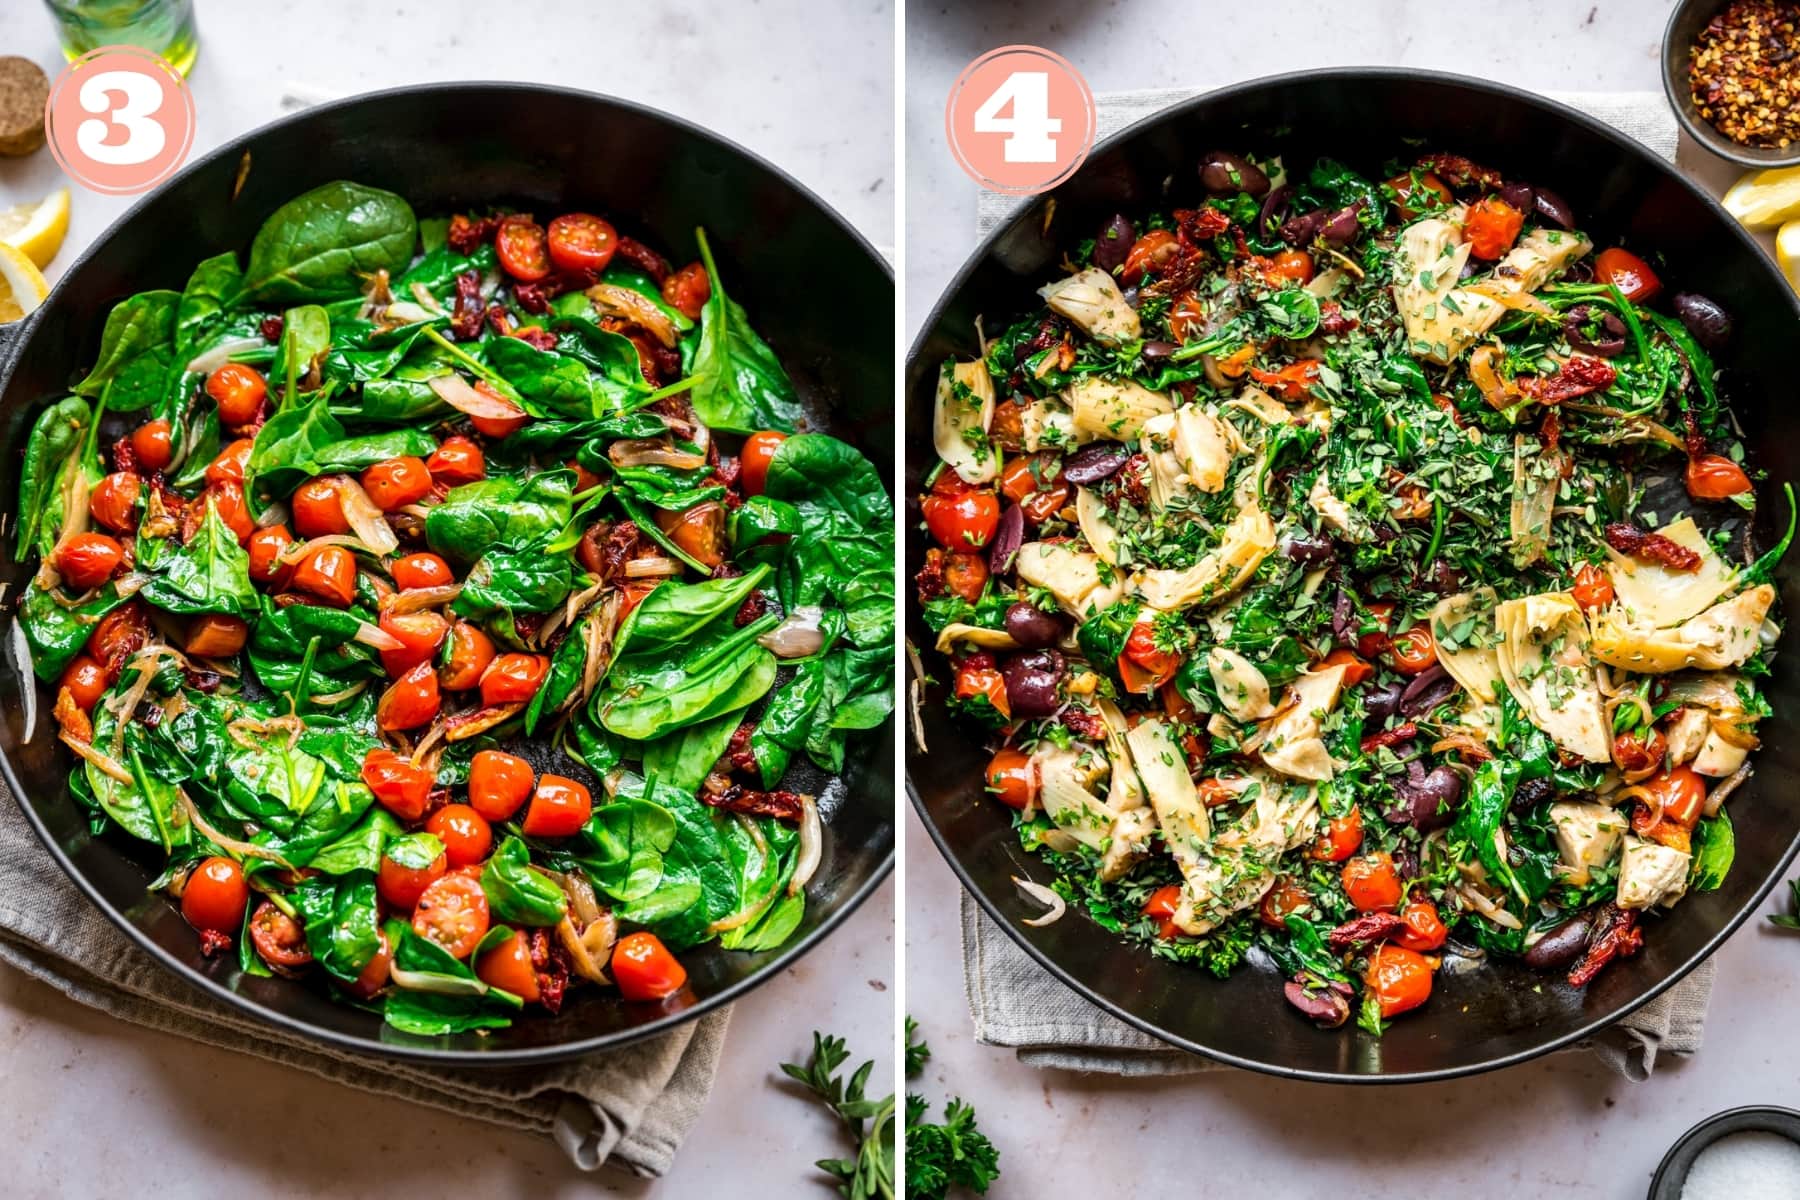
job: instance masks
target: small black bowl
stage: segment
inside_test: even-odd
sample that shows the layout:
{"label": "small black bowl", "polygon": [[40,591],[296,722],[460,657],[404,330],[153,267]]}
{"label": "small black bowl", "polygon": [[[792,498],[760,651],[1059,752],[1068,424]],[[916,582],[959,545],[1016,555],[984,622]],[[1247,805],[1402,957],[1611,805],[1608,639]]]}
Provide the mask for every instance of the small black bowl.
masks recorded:
{"label": "small black bowl", "polygon": [[1721,1138],[1735,1133],[1760,1131],[1780,1134],[1800,1144],[1800,1111],[1774,1106],[1746,1106],[1720,1112],[1695,1125],[1676,1141],[1664,1157],[1653,1176],[1646,1200],[1679,1200],[1692,1165],[1702,1150]]}
{"label": "small black bowl", "polygon": [[1712,153],[1745,167],[1767,169],[1800,164],[1800,138],[1787,148],[1752,147],[1738,143],[1727,137],[1699,114],[1688,81],[1691,50],[1699,33],[1730,0],[1681,0],[1673,11],[1664,33],[1661,58],[1664,90],[1680,124],[1692,138]]}

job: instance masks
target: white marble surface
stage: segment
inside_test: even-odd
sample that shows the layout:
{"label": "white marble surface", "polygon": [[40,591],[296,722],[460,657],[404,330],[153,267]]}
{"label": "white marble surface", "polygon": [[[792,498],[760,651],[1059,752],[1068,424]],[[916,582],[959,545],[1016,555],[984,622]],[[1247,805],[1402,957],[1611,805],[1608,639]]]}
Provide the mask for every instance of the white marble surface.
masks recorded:
{"label": "white marble surface", "polygon": [[[1555,1058],[1467,1081],[1376,1090],[1296,1084],[1235,1072],[1178,1080],[1128,1082],[1027,1069],[1003,1051],[972,1044],[956,935],[957,884],[911,813],[907,814],[907,1008],[928,1029],[935,1055],[922,1086],[930,1093],[960,1092],[992,1123],[1002,1149],[1001,1196],[1152,1196],[1175,1182],[1206,1196],[1412,1195],[1480,1200],[1551,1195],[1629,1200],[1644,1195],[1651,1172],[1671,1141],[1703,1116],[1737,1104],[1800,1102],[1800,1050],[1781,1028],[1800,995],[1800,942],[1755,917],[1720,953],[1717,988],[1703,1053],[1632,1086],[1585,1059]],[[1029,3],[909,3],[906,11],[907,327],[909,339],[973,243],[973,188],[942,146],[942,110],[949,84],[967,62],[990,47],[1016,42],[1040,43],[1072,59],[1096,91],[1227,82],[1291,68],[1372,63],[1441,68],[1544,89],[1658,89],[1657,51],[1669,4],[1649,0],[1518,0],[1502,6],[1468,6],[1412,0],[1266,0],[1236,5],[1033,0]],[[1686,145],[1680,165],[1717,190],[1736,177],[1733,169]]]}
{"label": "white marble surface", "polygon": [[[169,1196],[359,1196],[445,1188],[469,1196],[620,1194],[645,1197],[831,1195],[810,1164],[844,1153],[833,1119],[774,1083],[778,1061],[805,1056],[813,1027],[840,1032],[860,1056],[892,1059],[894,886],[888,884],[821,948],[738,1006],[714,1097],[669,1178],[656,1185],[579,1175],[548,1143],[364,1095],[296,1073],[111,1021],[7,970],[0,973],[0,1174],[9,1197],[137,1197],[150,1186]],[[770,158],[820,193],[880,246],[893,243],[892,8],[882,0],[836,5],[660,0],[653,4],[418,2],[198,0],[203,50],[192,80],[198,115],[197,152],[281,114],[284,94],[317,99],[410,82],[466,78],[547,81],[635,98],[700,122]],[[38,0],[3,0],[0,4],[0,53],[25,55],[54,75],[62,62]],[[53,161],[42,152],[25,161],[0,159],[0,206],[35,197],[59,182]],[[69,242],[49,276],[129,204],[76,190]],[[884,1065],[873,1082],[889,1088],[894,1076]]]}

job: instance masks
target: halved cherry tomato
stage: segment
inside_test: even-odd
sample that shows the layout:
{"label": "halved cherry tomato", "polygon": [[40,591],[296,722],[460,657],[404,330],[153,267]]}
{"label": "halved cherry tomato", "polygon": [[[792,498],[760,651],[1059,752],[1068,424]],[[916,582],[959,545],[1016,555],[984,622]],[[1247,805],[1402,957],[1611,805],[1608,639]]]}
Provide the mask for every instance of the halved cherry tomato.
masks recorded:
{"label": "halved cherry tomato", "polygon": [[473,384],[474,390],[491,400],[497,401],[515,410],[517,416],[505,416],[469,415],[470,422],[476,430],[485,436],[497,440],[504,439],[524,426],[530,419],[529,415],[519,408],[484,380],[478,380]]}
{"label": "halved cherry tomato", "polygon": [[[255,523],[249,512],[240,483],[228,480],[223,480],[209,484],[202,496],[213,509],[227,528],[231,530],[241,545],[256,531]],[[204,512],[203,508],[190,507],[190,512]]]}
{"label": "halved cherry tomato", "polygon": [[313,957],[302,925],[268,900],[263,900],[251,917],[249,929],[253,945],[259,955],[269,966],[285,971],[296,971],[310,964]]}
{"label": "halved cherry tomato", "polygon": [[57,546],[52,559],[53,565],[69,586],[81,591],[99,587],[111,578],[123,560],[123,549],[119,542],[109,535],[94,533],[80,533],[65,539]]}
{"label": "halved cherry tomato", "polygon": [[220,423],[228,429],[253,423],[260,415],[267,392],[266,382],[263,376],[249,366],[237,363],[225,363],[210,373],[205,381],[205,392],[216,402]]}
{"label": "halved cherry tomato", "polygon": [[94,488],[89,501],[89,513],[97,523],[116,532],[135,532],[138,524],[137,506],[142,492],[142,482],[137,475],[126,472],[115,472],[105,476]]}
{"label": "halved cherry tomato", "polygon": [[528,1002],[537,1002],[541,997],[541,990],[531,958],[526,933],[515,930],[510,936],[479,955],[475,968],[477,977],[491,986],[513,994]]}
{"label": "halved cherry tomato", "polygon": [[337,607],[348,607],[356,597],[356,567],[353,555],[341,545],[326,545],[311,550],[297,563],[293,577],[293,586]]}
{"label": "halved cherry tomato", "polygon": [[1592,563],[1584,563],[1577,571],[1572,592],[1578,606],[1585,610],[1603,608],[1614,602],[1615,590],[1609,575],[1602,567]]}
{"label": "halved cherry tomato", "polygon": [[512,277],[523,282],[540,282],[551,274],[551,264],[546,232],[527,214],[512,214],[501,219],[496,236],[496,246],[501,266]]}
{"label": "halved cherry tomato", "polygon": [[548,672],[549,666],[548,660],[545,656],[510,652],[495,658],[480,680],[480,688],[483,705],[490,706],[530,700],[536,693]]}
{"label": "halved cherry tomato", "polygon": [[1312,902],[1310,894],[1287,877],[1281,877],[1265,894],[1259,906],[1259,918],[1265,925],[1277,930],[1286,931],[1286,917],[1309,906]]}
{"label": "halved cherry tomato", "polygon": [[412,922],[415,933],[438,946],[455,958],[463,959],[471,955],[487,932],[490,922],[488,901],[479,882],[464,873],[447,873],[428,886],[415,907]]}
{"label": "halved cherry tomato", "polygon": [[1304,285],[1313,279],[1315,271],[1315,265],[1312,256],[1304,250],[1288,249],[1275,254],[1263,269],[1264,278],[1273,283],[1289,283]]}
{"label": "halved cherry tomato", "polygon": [[1688,766],[1678,766],[1645,780],[1643,785],[1661,805],[1661,821],[1688,830],[1694,829],[1702,811],[1707,792],[1705,781]]}
{"label": "halved cherry tomato", "polygon": [[1646,735],[1639,733],[1620,733],[1613,740],[1612,754],[1615,762],[1621,770],[1634,773],[1647,771],[1661,764],[1668,751],[1667,739],[1662,733],[1653,729]]}
{"label": "halved cherry tomato", "polygon": [[989,544],[998,525],[1001,508],[998,498],[990,491],[970,491],[954,496],[928,496],[921,505],[928,531],[945,548],[964,551],[982,548]]}
{"label": "halved cherry tomato", "polygon": [[402,731],[421,727],[430,723],[440,712],[441,700],[437,676],[431,662],[420,662],[388,687],[378,702],[376,715],[378,727],[384,731]]}
{"label": "halved cherry tomato", "polygon": [[990,705],[1005,719],[1010,720],[1010,701],[1005,688],[1004,678],[994,664],[992,655],[974,653],[957,664],[953,685],[953,696],[960,701],[969,701],[978,696],[985,696]]}
{"label": "halved cherry tomato", "polygon": [[180,904],[183,917],[196,929],[236,935],[242,925],[250,892],[241,867],[232,859],[220,856],[205,858],[189,875],[183,887]]}
{"label": "halved cherry tomato", "polygon": [[301,538],[306,539],[349,533],[351,527],[343,509],[337,476],[323,476],[306,481],[296,490],[290,500],[290,509],[295,530]]}
{"label": "halved cherry tomato", "polygon": [[1248,372],[1252,380],[1278,398],[1290,402],[1305,400],[1319,377],[1322,361],[1317,359],[1302,359],[1281,367],[1273,372],[1253,367]]}
{"label": "halved cherry tomato", "polygon": [[725,554],[725,507],[717,501],[706,501],[677,512],[656,511],[657,524],[676,547],[709,568],[716,568],[723,562]]}
{"label": "halved cherry tomato", "polygon": [[1464,232],[1469,243],[1471,256],[1484,261],[1495,261],[1503,257],[1516,241],[1523,226],[1523,213],[1497,196],[1489,196],[1468,207],[1464,225]]}
{"label": "halved cherry tomato", "polygon": [[1424,672],[1437,662],[1437,653],[1435,640],[1426,624],[1419,624],[1390,640],[1388,649],[1390,657],[1396,670],[1404,675],[1416,675]]}
{"label": "halved cherry tomato", "polygon": [[1020,505],[1027,519],[1036,524],[1041,524],[1053,516],[1068,503],[1070,490],[1062,474],[1060,457],[1054,453],[1011,457],[1002,471],[1001,490],[1008,499]]}
{"label": "halved cherry tomato", "polygon": [[694,262],[683,267],[664,280],[660,290],[664,301],[692,320],[699,320],[712,291],[710,279],[702,263]]}
{"label": "halved cherry tomato", "polygon": [[427,888],[446,873],[448,866],[447,852],[440,850],[432,859],[426,860],[416,840],[400,839],[394,842],[380,860],[377,878],[377,890],[382,899],[395,908],[410,909],[416,905]]}
{"label": "halved cherry tomato", "polygon": [[1317,669],[1321,671],[1342,665],[1345,669],[1342,680],[1344,687],[1356,687],[1374,675],[1374,667],[1347,649],[1340,647],[1330,652],[1319,664]]}
{"label": "halved cherry tomato", "polygon": [[1121,676],[1125,675],[1127,662],[1140,669],[1134,673],[1138,682],[1147,686],[1130,688],[1135,692],[1153,691],[1172,680],[1183,659],[1181,652],[1158,646],[1154,622],[1141,620],[1134,623],[1128,635],[1119,661]]}
{"label": "halved cherry tomato", "polygon": [[1171,335],[1175,341],[1186,344],[1196,333],[1203,332],[1208,315],[1204,302],[1192,291],[1181,293],[1169,308],[1167,319]]}
{"label": "halved cherry tomato", "polygon": [[1031,806],[1037,794],[1037,773],[1029,756],[1016,749],[1003,748],[994,755],[986,771],[986,788],[1000,802],[1010,808],[1022,810]]}
{"label": "halved cherry tomato", "polygon": [[449,804],[440,808],[427,819],[426,830],[440,839],[444,846],[450,867],[462,867],[481,862],[487,858],[493,842],[490,824],[474,807],[464,804]]}
{"label": "halved cherry tomato", "polygon": [[1387,601],[1376,601],[1368,605],[1369,611],[1379,624],[1378,631],[1361,635],[1358,640],[1357,649],[1358,654],[1365,659],[1373,659],[1384,655],[1388,649],[1389,643],[1387,631],[1391,628],[1394,604]]}
{"label": "halved cherry tomato", "polygon": [[244,479],[248,461],[254,442],[248,438],[239,438],[225,447],[206,467],[204,477],[208,483],[234,482],[241,485]]}
{"label": "halved cherry tomato", "polygon": [[241,651],[248,637],[249,627],[243,619],[226,614],[205,614],[195,618],[188,628],[184,649],[188,656],[206,658],[220,658],[234,655]]}
{"label": "halved cherry tomato", "polygon": [[1441,918],[1436,905],[1428,901],[1416,901],[1405,905],[1400,914],[1405,926],[1393,939],[1396,944],[1407,949],[1423,953],[1439,949],[1447,939],[1447,929]]}
{"label": "halved cherry tomato", "polygon": [[449,632],[449,621],[439,613],[429,610],[402,614],[383,614],[379,619],[379,628],[403,644],[397,649],[385,649],[380,652],[384,669],[390,677],[397,678],[433,657]]}
{"label": "halved cherry tomato", "polygon": [[568,837],[580,831],[592,814],[592,799],[588,789],[578,781],[547,773],[538,780],[520,829],[529,837],[550,838]]}
{"label": "halved cherry tomato", "polygon": [[249,539],[247,549],[249,562],[248,571],[252,580],[284,588],[293,575],[295,565],[278,562],[279,556],[294,540],[285,523],[257,529]]}
{"label": "halved cherry tomato", "polygon": [[84,711],[90,711],[104,694],[107,687],[106,670],[92,657],[86,654],[79,654],[67,664],[58,680],[58,690],[67,689],[76,705]]}
{"label": "halved cherry tomato", "polygon": [[433,479],[424,461],[416,457],[404,456],[374,464],[364,471],[361,478],[362,486],[376,506],[384,512],[390,512],[407,505],[419,502],[432,493]]}
{"label": "halved cherry tomato", "polygon": [[634,1002],[648,1002],[661,1000],[681,990],[687,980],[687,973],[656,935],[640,930],[621,938],[614,950],[611,961],[612,974],[624,999]]}
{"label": "halved cherry tomato", "polygon": [[524,759],[501,751],[488,749],[479,751],[471,759],[468,785],[470,805],[477,814],[492,822],[509,820],[532,794],[536,783],[534,770]]}
{"label": "halved cherry tomato", "polygon": [[402,591],[440,587],[454,583],[454,575],[445,560],[436,554],[428,552],[416,552],[401,556],[393,561],[390,573],[397,588]]}
{"label": "halved cherry tomato", "polygon": [[101,618],[87,642],[85,651],[106,669],[109,682],[116,679],[124,661],[147,642],[150,631],[148,612],[139,600],[135,598]]}
{"label": "halved cherry tomato", "polygon": [[1385,943],[1375,948],[1371,955],[1365,978],[1366,986],[1375,997],[1382,1017],[1388,1018],[1420,1006],[1430,997],[1433,982],[1430,964],[1420,953],[1400,945]]}
{"label": "halved cherry tomato", "polygon": [[453,435],[442,442],[426,461],[426,466],[435,482],[454,486],[476,481],[485,478],[485,459],[482,450],[472,439],[459,435]]}
{"label": "halved cherry tomato", "polygon": [[560,215],[550,221],[547,236],[549,258],[558,270],[571,273],[604,271],[616,252],[618,238],[614,226],[598,216],[578,212]]}
{"label": "halved cherry tomato", "polygon": [[488,635],[476,625],[459,620],[452,626],[440,686],[453,691],[463,691],[476,688],[495,657],[495,647]]}
{"label": "halved cherry tomato", "polygon": [[1198,781],[1196,786],[1202,805],[1207,808],[1219,807],[1235,802],[1239,792],[1216,777],[1209,777]]}
{"label": "halved cherry tomato", "polygon": [[1158,922],[1158,938],[1168,939],[1178,936],[1181,931],[1172,919],[1180,904],[1181,886],[1172,884],[1160,887],[1148,897],[1142,910],[1143,915]]}
{"label": "halved cherry tomato", "polygon": [[1662,290],[1659,278],[1644,260],[1621,247],[1612,247],[1600,252],[1594,260],[1594,276],[1597,283],[1615,285],[1627,299],[1636,302],[1646,301]]}
{"label": "halved cherry tomato", "polygon": [[1685,473],[1686,489],[1691,497],[1702,500],[1720,500],[1751,491],[1752,485],[1746,472],[1737,464],[1723,455],[1706,454],[1690,458]]}
{"label": "halved cherry tomato", "polygon": [[361,769],[361,778],[382,805],[403,821],[416,821],[423,815],[435,782],[434,772],[429,768],[416,764],[386,748],[375,748],[366,753]]}
{"label": "halved cherry tomato", "polygon": [[743,492],[749,496],[761,495],[765,489],[768,467],[775,453],[788,436],[778,431],[760,431],[750,435],[745,441],[739,455],[740,479]]}
{"label": "halved cherry tomato", "polygon": [[167,419],[156,419],[137,427],[131,435],[131,447],[138,464],[150,471],[162,471],[167,469],[172,460],[172,425]]}
{"label": "halved cherry tomato", "polygon": [[1127,285],[1138,283],[1146,273],[1160,267],[1180,251],[1179,241],[1172,231],[1165,229],[1152,229],[1139,238],[1128,252],[1119,277]]}
{"label": "halved cherry tomato", "polygon": [[972,604],[978,603],[990,576],[987,560],[978,553],[944,552],[934,550],[929,553],[943,553],[943,579],[945,590]]}
{"label": "halved cherry tomato", "polygon": [[1353,856],[1362,844],[1364,834],[1360,809],[1352,807],[1346,815],[1328,820],[1318,837],[1308,849],[1307,856],[1315,861],[1342,862]]}
{"label": "halved cherry tomato", "polygon": [[1340,873],[1341,883],[1351,904],[1360,912],[1392,911],[1399,905],[1402,895],[1402,886],[1391,857],[1386,851],[1377,851],[1371,854],[1353,858],[1345,864]]}
{"label": "halved cherry tomato", "polygon": [[1446,206],[1454,202],[1452,191],[1434,174],[1429,172],[1409,173],[1387,180],[1388,186],[1395,192],[1397,209],[1403,219],[1412,220],[1431,207]]}
{"label": "halved cherry tomato", "polygon": [[389,983],[392,960],[392,948],[385,932],[377,929],[378,947],[356,979],[348,983],[340,983],[346,992],[359,999],[371,999]]}

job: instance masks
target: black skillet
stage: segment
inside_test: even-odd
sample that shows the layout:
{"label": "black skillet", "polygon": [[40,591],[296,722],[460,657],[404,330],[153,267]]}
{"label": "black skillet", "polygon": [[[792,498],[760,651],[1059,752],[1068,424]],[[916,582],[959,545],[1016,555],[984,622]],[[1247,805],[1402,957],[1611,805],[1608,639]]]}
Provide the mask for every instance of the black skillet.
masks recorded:
{"label": "black skillet", "polygon": [[[280,204],[324,181],[350,179],[402,193],[422,216],[505,203],[545,215],[575,209],[598,211],[682,262],[695,256],[694,228],[704,224],[728,290],[749,312],[826,428],[862,449],[892,486],[892,273],[870,245],[822,201],[775,166],[692,124],[614,98],[532,85],[472,83],[399,88],[325,105],[249,133],[194,163],[134,207],[86,251],[29,321],[0,328],[0,386],[8,451],[0,462],[0,515],[12,517],[24,440],[35,414],[92,363],[108,308],[126,295],[149,288],[180,288],[196,261],[224,250],[244,251],[263,220]],[[483,1064],[547,1061],[606,1048],[671,1028],[739,997],[811,949],[867,896],[891,868],[893,841],[893,723],[852,745],[841,784],[814,780],[825,822],[824,859],[809,885],[806,917],[795,939],[778,951],[747,955],[708,947],[683,954],[692,990],[670,1007],[631,1005],[595,989],[578,989],[558,1018],[530,1017],[494,1033],[425,1040],[397,1034],[372,1015],[330,1000],[322,986],[243,976],[232,954],[205,960],[175,907],[145,893],[159,868],[155,851],[118,834],[93,838],[65,786],[71,759],[48,728],[49,693],[38,688],[39,726],[34,740],[22,744],[21,681],[10,663],[0,673],[0,771],[57,862],[114,922],[170,969],[222,1000],[287,1029],[343,1048],[432,1061]],[[15,597],[28,576],[7,552],[0,578]]]}
{"label": "black skillet", "polygon": [[[1766,542],[1781,508],[1779,485],[1800,478],[1800,413],[1790,400],[1800,307],[1786,282],[1749,236],[1712,201],[1644,147],[1580,112],[1520,91],[1479,80],[1408,70],[1340,69],[1270,78],[1222,89],[1145,120],[1103,143],[1069,182],[1027,205],[975,251],[928,319],[907,361],[907,573],[916,572],[924,549],[917,504],[922,474],[930,467],[932,397],[940,363],[976,353],[975,318],[991,333],[1034,306],[1034,289],[1056,276],[1064,247],[1096,234],[1114,210],[1135,214],[1200,200],[1196,163],[1210,149],[1280,151],[1291,166],[1328,154],[1368,173],[1427,149],[1458,153],[1563,194],[1598,246],[1623,238],[1640,252],[1655,251],[1666,286],[1710,295],[1736,316],[1736,338],[1719,360],[1757,463],[1769,471],[1758,527]],[[1737,833],[1737,861],[1722,889],[1688,897],[1666,918],[1649,920],[1644,951],[1610,967],[1583,993],[1512,963],[1438,980],[1432,1000],[1377,1039],[1356,1029],[1320,1032],[1283,1002],[1277,975],[1251,967],[1223,981],[1132,948],[1075,911],[1048,928],[1024,928],[1019,920],[1042,910],[1017,896],[1012,875],[1048,881],[1046,866],[1021,850],[1003,808],[981,793],[985,753],[980,734],[945,714],[942,682],[932,688],[923,709],[927,756],[908,743],[908,793],[942,853],[979,904],[1040,964],[1083,996],[1146,1032],[1185,1050],[1272,1074],[1336,1082],[1413,1081],[1457,1076],[1517,1063],[1580,1039],[1641,1005],[1681,979],[1749,916],[1800,847],[1800,749],[1787,738],[1800,696],[1800,662],[1783,654],[1766,686],[1776,716],[1764,722],[1755,776],[1730,802]],[[915,607],[909,604],[907,630],[940,681],[948,678]],[[1793,556],[1777,578],[1786,612],[1794,612],[1800,556]]]}

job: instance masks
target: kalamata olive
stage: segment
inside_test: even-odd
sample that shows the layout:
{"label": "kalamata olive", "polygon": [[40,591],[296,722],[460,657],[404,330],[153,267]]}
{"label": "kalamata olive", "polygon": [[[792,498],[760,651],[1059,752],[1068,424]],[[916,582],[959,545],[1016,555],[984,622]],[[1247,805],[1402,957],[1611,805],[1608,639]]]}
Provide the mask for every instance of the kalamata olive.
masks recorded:
{"label": "kalamata olive", "polygon": [[989,549],[989,570],[994,575],[1004,575],[1011,571],[1014,558],[1023,543],[1024,523],[1024,512],[1017,503],[1009,505],[1002,513]]}
{"label": "kalamata olive", "polygon": [[1030,650],[1043,649],[1057,645],[1065,634],[1063,619],[1057,614],[1046,612],[1027,601],[1017,601],[1008,608],[1004,616],[1004,626],[1007,632],[1021,648]]}
{"label": "kalamata olive", "polygon": [[1391,822],[1397,817],[1424,833],[1448,826],[1454,820],[1456,803],[1461,799],[1463,788],[1462,777],[1447,766],[1440,766],[1426,773],[1416,760],[1408,763],[1408,777],[1393,782],[1394,793],[1400,804],[1384,813]]}
{"label": "kalamata olive", "polygon": [[1415,677],[1406,686],[1402,694],[1399,706],[1401,714],[1408,717],[1417,717],[1426,714],[1443,702],[1455,691],[1456,683],[1441,664],[1434,664],[1429,669]]}
{"label": "kalamata olive", "polygon": [[1327,217],[1325,210],[1320,209],[1287,217],[1280,226],[1280,235],[1283,240],[1294,246],[1308,246],[1318,237]]}
{"label": "kalamata olive", "polygon": [[1390,853],[1397,875],[1403,880],[1416,879],[1419,875],[1422,866],[1418,854],[1412,846],[1404,842],[1399,842]]}
{"label": "kalamata olive", "polygon": [[1357,630],[1354,623],[1354,612],[1352,599],[1348,591],[1340,588],[1335,596],[1333,605],[1331,627],[1334,637],[1339,644],[1346,647],[1354,645],[1357,640]]}
{"label": "kalamata olive", "polygon": [[1537,214],[1545,220],[1565,230],[1573,229],[1575,225],[1575,218],[1572,210],[1565,200],[1555,192],[1541,187],[1534,187],[1534,202]]}
{"label": "kalamata olive", "polygon": [[1103,227],[1096,239],[1092,257],[1095,266],[1112,273],[1123,265],[1136,238],[1135,226],[1124,214],[1115,214]]}
{"label": "kalamata olive", "polygon": [[1591,914],[1582,912],[1550,930],[1527,950],[1524,956],[1525,965],[1537,970],[1559,970],[1571,966],[1585,951],[1591,932]]}
{"label": "kalamata olive", "polygon": [[1290,560],[1302,564],[1315,565],[1332,561],[1335,556],[1335,549],[1331,541],[1322,535],[1296,531],[1287,536],[1280,545],[1281,553]]}
{"label": "kalamata olive", "polygon": [[1286,217],[1293,195],[1293,188],[1285,183],[1270,191],[1263,201],[1257,220],[1257,231],[1265,237],[1276,229]]}
{"label": "kalamata olive", "polygon": [[1304,975],[1284,984],[1284,995],[1290,1004],[1324,1028],[1337,1028],[1348,1020],[1350,1012],[1348,989],[1333,982],[1322,982]]}
{"label": "kalamata olive", "polygon": [[1552,799],[1556,791],[1554,784],[1546,778],[1535,778],[1522,781],[1516,786],[1510,806],[1513,811],[1526,811]]}
{"label": "kalamata olive", "polygon": [[1016,652],[1003,659],[1000,667],[1012,715],[1016,718],[1043,718],[1054,714],[1061,705],[1059,686],[1065,673],[1065,663],[1061,652],[1051,649]]}
{"label": "kalamata olive", "polygon": [[1066,481],[1079,486],[1092,486],[1110,477],[1121,469],[1130,456],[1125,448],[1115,442],[1092,442],[1078,450],[1065,461],[1063,471]]}
{"label": "kalamata olive", "polygon": [[1362,232],[1362,225],[1358,215],[1362,203],[1358,202],[1328,215],[1320,229],[1320,235],[1328,245],[1341,250],[1353,243]]}
{"label": "kalamata olive", "polygon": [[1209,192],[1222,195],[1246,192],[1257,198],[1265,197],[1270,187],[1270,180],[1264,172],[1240,156],[1225,151],[1213,151],[1203,157],[1200,167],[1200,177],[1202,184]]}
{"label": "kalamata olive", "polygon": [[1167,358],[1179,348],[1176,343],[1159,340],[1153,340],[1144,342],[1139,353],[1147,361],[1159,361]]}
{"label": "kalamata olive", "polygon": [[1510,182],[1501,186],[1498,190],[1499,197],[1514,209],[1523,214],[1531,214],[1535,208],[1536,189],[1531,185],[1522,183]]}
{"label": "kalamata olive", "polygon": [[1369,716],[1377,721],[1383,721],[1397,713],[1405,685],[1395,682],[1375,688],[1364,695],[1364,706]]}
{"label": "kalamata olive", "polygon": [[[1572,348],[1601,357],[1610,358],[1622,353],[1626,345],[1626,326],[1616,315],[1592,305],[1580,304],[1570,309],[1563,319],[1563,333]],[[1597,323],[1597,332],[1590,335],[1587,331]]]}
{"label": "kalamata olive", "polygon": [[1730,339],[1733,328],[1732,318],[1721,305],[1702,295],[1684,292],[1673,296],[1671,304],[1682,323],[1702,346],[1710,352],[1718,352],[1724,349]]}

